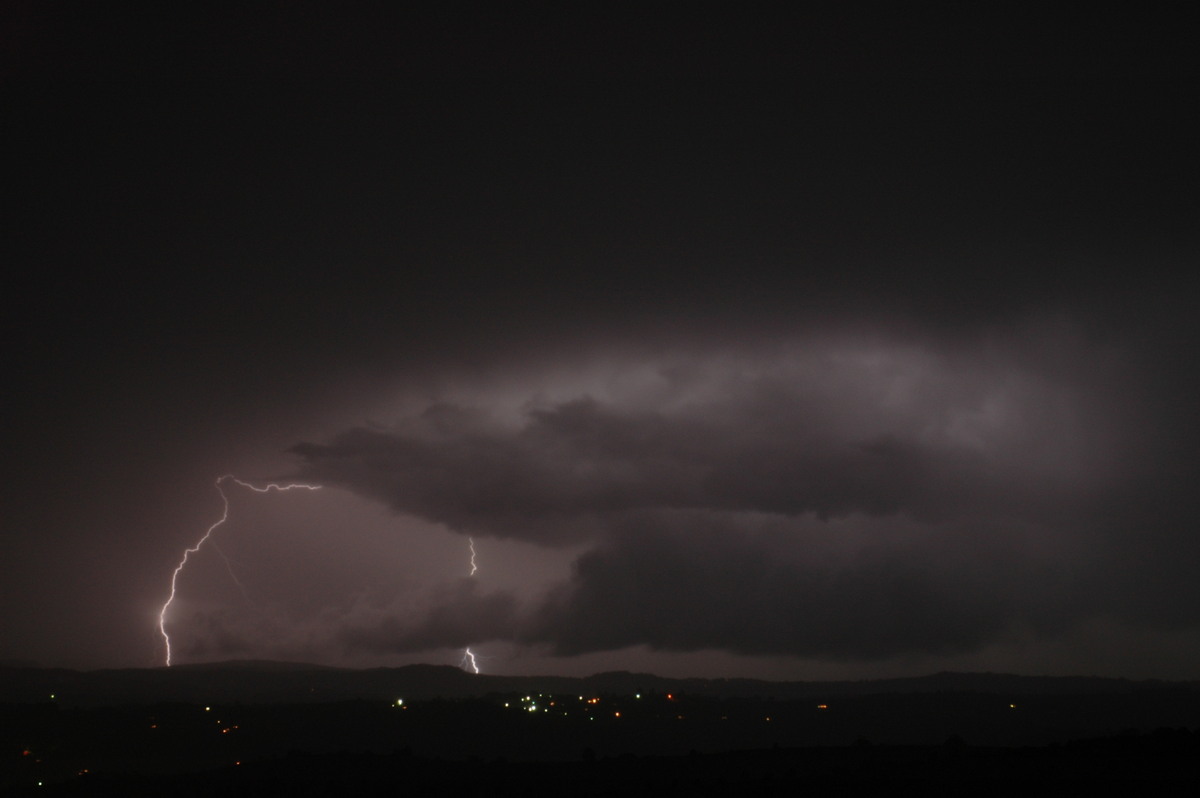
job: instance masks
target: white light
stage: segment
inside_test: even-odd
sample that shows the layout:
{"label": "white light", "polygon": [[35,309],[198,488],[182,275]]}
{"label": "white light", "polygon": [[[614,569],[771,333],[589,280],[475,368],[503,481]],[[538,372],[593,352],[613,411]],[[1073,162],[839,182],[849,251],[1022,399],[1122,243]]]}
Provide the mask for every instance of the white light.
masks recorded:
{"label": "white light", "polygon": [[186,549],[182,558],[172,573],[170,594],[160,610],[158,627],[165,644],[165,666],[171,666],[171,648],[169,635],[166,630],[165,621],[168,610],[175,598],[178,577],[186,565],[191,554],[197,553],[213,533],[228,520],[229,510],[229,500],[221,484],[227,480],[259,493],[266,493],[272,491],[286,492],[294,489],[319,490],[321,486],[302,484],[290,484],[284,485],[269,483],[261,488],[238,479],[229,473],[218,478],[215,484],[224,504],[221,518],[209,527],[203,536],[191,547]]}

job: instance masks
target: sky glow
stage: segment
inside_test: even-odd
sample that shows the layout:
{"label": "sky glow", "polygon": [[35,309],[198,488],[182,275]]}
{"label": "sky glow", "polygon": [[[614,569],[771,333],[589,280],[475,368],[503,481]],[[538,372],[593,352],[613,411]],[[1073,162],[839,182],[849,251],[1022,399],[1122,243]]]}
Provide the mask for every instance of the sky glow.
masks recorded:
{"label": "sky glow", "polygon": [[[1200,596],[1195,401],[1200,392],[1196,121],[1192,39],[1182,21],[1133,11],[995,13],[994,9],[898,6],[820,11],[801,4],[765,13],[646,10],[635,19],[563,8],[469,15],[413,9],[249,8],[234,22],[201,8],[124,21],[103,9],[22,10],[0,83],[13,144],[12,280],[3,297],[11,388],[6,394],[1,660],[92,669],[271,658],[352,667],[463,663],[483,652],[489,674],[657,671],[665,675],[863,678],[959,669],[1200,679]],[[224,510],[215,524],[207,483],[225,473],[217,484]],[[274,502],[251,493],[321,486]]]}

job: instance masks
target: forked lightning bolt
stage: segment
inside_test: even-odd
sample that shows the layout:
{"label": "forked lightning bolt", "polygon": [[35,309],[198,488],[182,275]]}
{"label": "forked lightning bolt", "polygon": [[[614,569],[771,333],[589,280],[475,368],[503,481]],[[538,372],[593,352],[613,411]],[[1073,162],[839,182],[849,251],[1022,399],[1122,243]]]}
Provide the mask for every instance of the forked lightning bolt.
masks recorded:
{"label": "forked lightning bolt", "polygon": [[[185,567],[191,555],[197,553],[214,532],[228,520],[230,506],[228,497],[223,487],[223,483],[231,481],[250,490],[260,493],[275,491],[284,492],[296,489],[319,490],[322,486],[297,483],[285,484],[269,483],[261,487],[245,482],[227,473],[216,480],[215,485],[223,503],[223,511],[221,517],[207,529],[203,536],[191,547],[186,549],[181,560],[172,573],[169,596],[160,611],[158,627],[165,646],[165,665],[171,666],[171,649],[170,638],[166,628],[166,618],[168,611],[176,596],[177,582],[179,576]],[[240,585],[230,568],[230,573],[236,583]],[[222,552],[222,558],[229,562]]]}
{"label": "forked lightning bolt", "polygon": [[470,559],[470,567],[471,569],[469,575],[474,576],[478,569],[476,561],[476,552],[473,537],[469,537]]}

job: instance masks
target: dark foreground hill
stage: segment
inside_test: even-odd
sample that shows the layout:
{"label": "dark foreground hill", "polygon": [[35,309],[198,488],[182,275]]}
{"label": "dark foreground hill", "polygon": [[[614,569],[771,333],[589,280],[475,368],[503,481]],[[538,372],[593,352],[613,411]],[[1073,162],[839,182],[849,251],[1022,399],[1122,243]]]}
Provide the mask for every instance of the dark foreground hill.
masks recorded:
{"label": "dark foreground hill", "polygon": [[140,795],[377,794],[402,788],[499,795],[683,793],[711,783],[763,795],[824,787],[854,794],[883,792],[1005,794],[1039,784],[1152,784],[1167,788],[1191,778],[1200,748],[1200,691],[1195,684],[965,673],[869,682],[775,683],[746,680],[670,680],[643,674],[615,673],[583,678],[481,676],[432,665],[359,671],[284,664],[246,662],[164,669],[83,672],[33,669],[1,669],[0,794]]}
{"label": "dark foreground hill", "polygon": [[212,703],[320,703],[349,700],[390,700],[401,696],[416,700],[435,698],[468,698],[500,693],[594,693],[631,694],[639,692],[681,693],[724,698],[825,699],[897,693],[977,692],[1011,696],[1120,694],[1162,689],[1200,689],[1196,682],[1137,681],[1094,677],[1037,677],[987,673],[942,673],[922,677],[863,681],[775,682],[751,679],[674,679],[629,672],[609,672],[582,678],[546,676],[517,677],[470,674],[456,667],[425,665],[357,670],[293,663],[254,661],[227,662],[142,669],[82,671],[20,667],[0,667],[0,703],[40,702],[52,695],[60,706],[99,706],[175,702]]}

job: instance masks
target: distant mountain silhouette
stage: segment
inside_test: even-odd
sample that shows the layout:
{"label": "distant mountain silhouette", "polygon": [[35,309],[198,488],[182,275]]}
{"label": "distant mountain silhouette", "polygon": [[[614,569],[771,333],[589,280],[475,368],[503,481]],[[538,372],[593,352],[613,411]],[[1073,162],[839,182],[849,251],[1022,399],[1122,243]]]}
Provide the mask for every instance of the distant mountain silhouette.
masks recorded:
{"label": "distant mountain silhouette", "polygon": [[350,669],[298,663],[253,660],[181,665],[166,668],[83,671],[29,667],[0,666],[0,702],[27,703],[53,700],[63,706],[125,705],[170,702],[263,704],[268,703],[314,703],[350,700],[455,699],[521,692],[565,694],[593,694],[674,693],[723,698],[826,699],[893,694],[946,693],[983,693],[1013,696],[1121,694],[1150,689],[1200,687],[1197,682],[1138,681],[1097,677],[1057,677],[986,673],[940,673],[920,677],[874,680],[814,682],[798,681],[776,682],[752,679],[676,679],[626,671],[608,672],[586,677],[476,675],[445,665],[412,665],[395,668]]}
{"label": "distant mountain silhouette", "polygon": [[[0,794],[139,795],[275,794],[283,782],[289,795],[358,793],[345,785],[361,781],[359,792],[439,791],[523,795],[559,794],[565,784],[591,784],[604,773],[605,793],[654,783],[646,794],[676,794],[678,784],[741,783],[749,794],[774,794],[773,784],[811,791],[814,774],[824,774],[823,789],[851,795],[891,793],[895,778],[922,794],[993,792],[995,774],[1009,774],[1005,795],[1051,776],[1073,786],[1088,772],[1097,786],[1120,778],[1141,789],[1149,773],[1157,782],[1151,792],[1187,792],[1200,746],[1200,692],[1198,684],[1085,677],[1036,677],[989,673],[940,673],[916,678],[833,682],[776,682],[748,679],[671,679],[645,673],[611,672],[585,677],[475,675],[454,667],[427,665],[357,670],[286,662],[240,661],[155,668],[89,671],[0,667],[0,727],[12,750],[31,753],[0,760]],[[531,771],[517,763],[541,763]]]}

